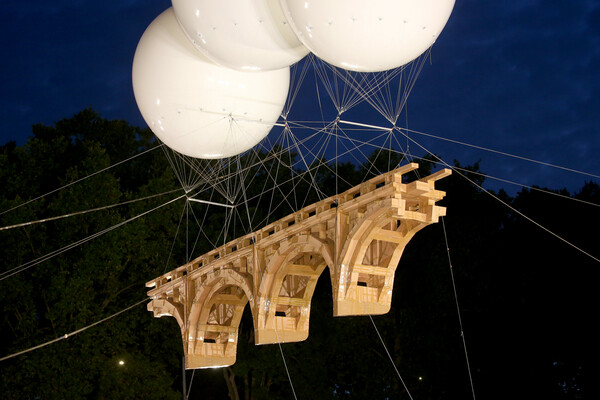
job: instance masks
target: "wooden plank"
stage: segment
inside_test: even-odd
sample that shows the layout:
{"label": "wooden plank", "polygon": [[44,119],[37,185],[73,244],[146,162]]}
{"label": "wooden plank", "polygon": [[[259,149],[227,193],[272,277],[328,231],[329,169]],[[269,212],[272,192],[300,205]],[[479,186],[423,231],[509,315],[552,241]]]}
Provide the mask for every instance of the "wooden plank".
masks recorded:
{"label": "wooden plank", "polygon": [[442,179],[452,174],[452,170],[447,168],[436,172],[422,179],[428,182],[434,182],[438,180]]}
{"label": "wooden plank", "polygon": [[202,324],[198,326],[198,331],[209,332],[230,333],[237,333],[239,327],[208,324]]}
{"label": "wooden plank", "polygon": [[285,272],[289,275],[316,277],[320,276],[320,274],[316,271],[309,265],[291,264],[289,264]]}
{"label": "wooden plank", "polygon": [[213,302],[216,304],[220,304],[237,305],[242,306],[246,305],[246,304],[248,300],[244,298],[239,298],[238,296],[231,294],[220,294],[214,297],[213,298]]}
{"label": "wooden plank", "polygon": [[380,229],[373,234],[373,239],[390,242],[395,243],[401,243],[406,240],[406,236],[402,233],[397,231],[393,231],[385,229]]}
{"label": "wooden plank", "polygon": [[[276,305],[295,306],[301,307],[306,306],[307,306],[308,303],[306,299],[302,298],[282,297],[281,296],[276,298]],[[271,307],[273,307],[273,304],[271,304]]]}
{"label": "wooden plank", "polygon": [[393,273],[394,271],[389,269],[386,267],[381,267],[377,266],[360,264],[356,264],[353,269],[353,273],[362,273],[372,275],[379,275],[384,276],[390,273]]}

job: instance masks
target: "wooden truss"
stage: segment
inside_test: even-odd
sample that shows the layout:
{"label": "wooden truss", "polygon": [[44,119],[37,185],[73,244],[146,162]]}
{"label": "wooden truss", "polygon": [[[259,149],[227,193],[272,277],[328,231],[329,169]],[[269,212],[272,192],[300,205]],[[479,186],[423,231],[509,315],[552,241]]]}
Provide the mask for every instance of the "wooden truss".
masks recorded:
{"label": "wooden truss", "polygon": [[147,307],[156,317],[173,316],[181,328],[187,369],[232,365],[235,361],[239,324],[245,305],[250,304],[254,324],[256,344],[303,341],[308,337],[311,300],[318,278],[328,265],[332,284],[335,316],[384,314],[390,310],[394,275],[404,248],[416,232],[445,215],[445,208],[434,204],[446,194],[434,188],[434,182],[451,174],[448,168],[411,183],[403,183],[403,175],[419,167],[412,163],[365,182],[349,190],[306,207],[255,232],[236,239],[199,257],[188,263],[147,283],[151,300]]}

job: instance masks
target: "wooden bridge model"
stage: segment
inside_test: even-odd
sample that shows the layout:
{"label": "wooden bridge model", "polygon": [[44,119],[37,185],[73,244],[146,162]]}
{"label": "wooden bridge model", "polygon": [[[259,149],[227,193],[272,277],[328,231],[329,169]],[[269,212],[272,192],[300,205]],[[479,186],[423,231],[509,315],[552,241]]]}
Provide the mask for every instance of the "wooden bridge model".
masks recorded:
{"label": "wooden bridge model", "polygon": [[390,309],[395,271],[405,247],[416,232],[445,214],[445,208],[434,204],[446,194],[434,188],[434,182],[451,174],[451,170],[446,169],[410,183],[403,183],[403,175],[419,167],[413,163],[376,177],[338,195],[330,197],[304,208],[253,233],[243,236],[209,252],[178,268],[147,283],[151,300],[147,307],[156,317],[173,316],[181,328],[187,369],[226,366],[235,363],[238,337],[238,329],[244,308],[249,302],[253,318],[256,344],[303,341],[308,337],[311,300],[319,276],[328,265],[332,284],[334,316],[385,314]]}

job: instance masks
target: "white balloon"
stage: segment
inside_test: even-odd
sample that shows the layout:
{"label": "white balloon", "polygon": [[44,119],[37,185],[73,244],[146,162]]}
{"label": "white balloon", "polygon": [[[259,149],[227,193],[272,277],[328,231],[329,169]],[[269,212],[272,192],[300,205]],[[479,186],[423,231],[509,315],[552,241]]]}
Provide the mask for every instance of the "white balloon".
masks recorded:
{"label": "white balloon", "polygon": [[338,67],[359,72],[373,72],[386,70],[398,67],[415,59],[433,44],[443,29],[452,11],[456,0],[280,0],[286,17],[301,41],[316,55],[327,62]]}
{"label": "white balloon", "polygon": [[288,67],[279,70],[258,72],[241,72],[216,65],[207,59],[194,48],[178,24],[173,9],[169,8],[155,19],[146,30],[139,42],[134,57],[132,75],[134,94],[142,116],[159,139],[176,151],[193,157],[212,159],[229,157],[244,152],[255,145],[266,136],[282,112],[289,87],[290,74]]}
{"label": "white balloon", "polygon": [[240,70],[249,71],[279,69],[294,64],[310,52],[298,39],[286,20],[278,0],[171,0],[177,18],[193,44],[206,56],[221,65]]}

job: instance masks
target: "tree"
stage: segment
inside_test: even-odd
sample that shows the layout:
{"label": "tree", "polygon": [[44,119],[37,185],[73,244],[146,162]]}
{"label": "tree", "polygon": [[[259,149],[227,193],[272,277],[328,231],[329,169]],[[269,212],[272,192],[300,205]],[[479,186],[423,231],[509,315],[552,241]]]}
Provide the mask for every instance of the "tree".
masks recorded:
{"label": "tree", "polygon": [[[0,282],[2,313],[2,353],[7,354],[59,337],[95,322],[145,298],[144,283],[148,276],[159,273],[161,264],[165,262],[163,251],[164,242],[174,229],[178,217],[167,209],[103,235]],[[5,398],[39,397],[48,398],[112,398],[115,392],[122,398],[158,398],[177,398],[172,377],[165,373],[171,364],[178,364],[178,347],[171,345],[160,329],[145,326],[146,312],[140,308],[71,338],[11,360],[4,363],[0,390]],[[35,126],[33,136],[22,148],[11,145],[2,147],[4,164],[0,181],[6,189],[0,202],[3,211],[57,187],[80,179],[148,148],[148,134],[121,121],[105,121],[91,110],[85,110],[70,119],[59,121],[55,127]],[[153,186],[162,190],[176,188],[173,177],[164,176],[166,164],[161,158],[149,156],[154,165],[131,174],[128,168],[107,171],[2,215],[2,226],[106,206],[148,194]],[[25,226],[0,232],[3,245],[0,252],[6,271],[115,225],[134,215],[137,207],[149,208],[160,203],[155,199],[133,207],[113,208],[38,225]],[[154,354],[149,350],[161,342],[173,352]],[[126,359],[126,364],[121,368],[116,361]],[[120,139],[125,132],[128,140]]]}
{"label": "tree", "polygon": [[[407,246],[396,272],[392,308],[385,316],[332,318],[331,284],[326,273],[321,276],[313,298],[309,338],[306,342],[255,347],[252,320],[248,306],[241,321],[237,363],[227,369],[187,371],[187,383],[193,379],[191,398],[292,398],[288,372],[298,398],[409,398],[404,385],[415,399],[471,398],[471,379],[478,397],[571,399],[582,398],[589,385],[589,348],[594,339],[591,314],[594,259],[574,249],[573,244],[597,257],[595,228],[599,222],[600,187],[591,181],[574,194],[537,188],[522,190],[513,198],[505,192],[489,193],[480,188],[484,182],[478,163],[465,167],[455,160],[456,172],[436,185],[448,194],[442,203],[449,212],[443,221],[419,232]],[[395,152],[374,151],[363,165],[319,160],[304,166],[294,153],[279,147],[242,156],[238,161],[246,169],[243,179],[251,222],[224,224],[224,214],[203,204],[175,202],[96,237],[91,236],[166,203],[183,193],[167,161],[150,132],[119,121],[107,121],[88,108],[51,126],[37,125],[25,146],[8,143],[0,147],[0,227],[114,205],[169,191],[174,193],[40,224],[0,230],[2,272],[19,272],[12,276],[0,275],[2,356],[60,337],[96,322],[146,298],[145,282],[211,249],[212,243],[200,236],[195,217],[210,241],[219,242],[271,222],[302,206],[348,188],[377,173],[405,162]],[[179,398],[182,392],[181,359],[183,352],[179,328],[173,318],[154,319],[141,305],[77,335],[1,363],[0,398]],[[427,155],[410,179],[423,177],[438,167],[435,156]],[[84,238],[91,240],[38,263],[28,263]],[[537,226],[541,224],[565,240],[561,240]],[[208,192],[199,194],[198,199],[213,200]],[[388,357],[388,351],[402,378],[398,376]]]}

